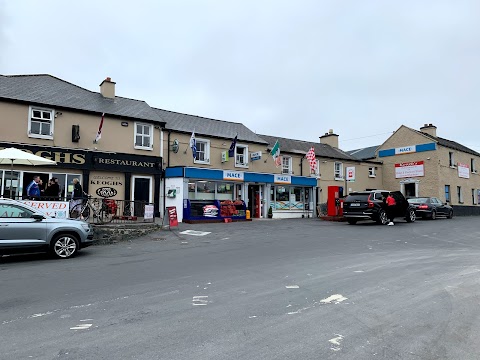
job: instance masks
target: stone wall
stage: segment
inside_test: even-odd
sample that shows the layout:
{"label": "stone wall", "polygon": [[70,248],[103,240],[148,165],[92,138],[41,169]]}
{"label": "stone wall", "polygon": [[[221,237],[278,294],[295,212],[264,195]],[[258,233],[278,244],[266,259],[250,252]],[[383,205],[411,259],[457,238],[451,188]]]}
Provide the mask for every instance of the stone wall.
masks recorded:
{"label": "stone wall", "polygon": [[[141,237],[151,234],[158,231],[162,230],[162,226],[159,224],[148,223],[144,224],[124,224],[102,225],[93,225],[95,245],[110,244]],[[161,234],[155,238],[162,241],[164,238]]]}

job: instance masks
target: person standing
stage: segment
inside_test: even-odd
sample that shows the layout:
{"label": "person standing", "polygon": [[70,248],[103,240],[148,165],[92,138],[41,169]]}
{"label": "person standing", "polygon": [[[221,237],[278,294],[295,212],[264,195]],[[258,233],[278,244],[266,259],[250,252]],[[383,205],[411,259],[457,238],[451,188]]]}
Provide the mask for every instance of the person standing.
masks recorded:
{"label": "person standing", "polygon": [[394,221],[395,214],[395,210],[396,202],[394,198],[390,192],[386,200],[387,209],[386,210],[389,221],[388,225],[391,226],[395,225],[394,224],[393,219]]}
{"label": "person standing", "polygon": [[45,195],[47,198],[47,200],[51,200],[56,201],[58,200],[60,190],[59,185],[56,181],[55,178],[53,178],[49,180],[49,183],[45,191]]}
{"label": "person standing", "polygon": [[80,212],[83,200],[83,190],[78,178],[74,178],[72,181],[74,187],[72,193],[72,199],[70,205],[70,213],[75,212],[75,217],[81,216]]}
{"label": "person standing", "polygon": [[40,180],[40,178],[37,174],[33,177],[33,181],[28,185],[27,190],[27,194],[28,198],[32,200],[39,199],[41,195],[39,184]]}

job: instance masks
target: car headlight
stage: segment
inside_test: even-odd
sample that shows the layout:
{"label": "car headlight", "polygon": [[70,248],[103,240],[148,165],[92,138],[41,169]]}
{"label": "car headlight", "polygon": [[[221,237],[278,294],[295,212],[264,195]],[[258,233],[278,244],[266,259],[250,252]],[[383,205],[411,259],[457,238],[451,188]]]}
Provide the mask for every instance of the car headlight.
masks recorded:
{"label": "car headlight", "polygon": [[91,228],[89,224],[87,223],[82,223],[81,225],[85,231],[89,232]]}

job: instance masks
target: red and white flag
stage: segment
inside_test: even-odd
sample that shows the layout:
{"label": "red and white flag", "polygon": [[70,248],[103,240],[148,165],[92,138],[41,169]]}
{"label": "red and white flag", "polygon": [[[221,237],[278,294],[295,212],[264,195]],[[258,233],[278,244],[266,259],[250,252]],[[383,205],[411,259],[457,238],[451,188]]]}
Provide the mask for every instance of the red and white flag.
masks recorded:
{"label": "red and white flag", "polygon": [[94,141],[94,143],[98,143],[98,142],[101,138],[102,129],[104,120],[104,113],[102,113],[102,116],[98,131],[96,135],[96,137]]}
{"label": "red and white flag", "polygon": [[309,161],[310,167],[312,173],[315,172],[315,171],[317,167],[317,162],[316,160],[314,147],[312,146],[308,152],[307,151],[306,157]]}

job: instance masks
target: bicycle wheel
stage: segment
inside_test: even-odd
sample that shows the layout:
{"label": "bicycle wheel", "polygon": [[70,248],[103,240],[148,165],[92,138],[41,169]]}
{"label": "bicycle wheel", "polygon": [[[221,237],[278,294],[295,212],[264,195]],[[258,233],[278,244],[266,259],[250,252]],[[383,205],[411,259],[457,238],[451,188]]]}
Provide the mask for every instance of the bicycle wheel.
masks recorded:
{"label": "bicycle wheel", "polygon": [[100,215],[102,206],[101,203],[102,202],[98,199],[94,199],[90,201],[90,205],[92,209],[92,217],[91,221],[95,222],[96,223],[102,224],[102,220]]}
{"label": "bicycle wheel", "polygon": [[115,213],[115,211],[113,207],[108,204],[105,200],[103,200],[100,214],[100,218],[102,223],[109,223],[113,220]]}
{"label": "bicycle wheel", "polygon": [[73,219],[75,219],[79,217],[82,209],[82,204],[76,204],[70,209],[69,213],[69,217]]}
{"label": "bicycle wheel", "polygon": [[82,210],[81,215],[81,219],[87,222],[90,220],[90,209],[87,203]]}

